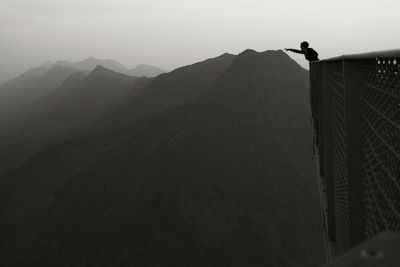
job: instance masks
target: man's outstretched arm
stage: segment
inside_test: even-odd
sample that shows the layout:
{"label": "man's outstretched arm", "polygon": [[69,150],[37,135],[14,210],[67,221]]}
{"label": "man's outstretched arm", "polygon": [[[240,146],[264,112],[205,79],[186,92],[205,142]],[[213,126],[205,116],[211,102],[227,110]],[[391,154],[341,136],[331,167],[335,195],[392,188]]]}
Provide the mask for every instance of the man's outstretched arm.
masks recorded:
{"label": "man's outstretched arm", "polygon": [[304,54],[304,51],[296,49],[286,48],[285,47],[285,51],[290,51],[295,53]]}

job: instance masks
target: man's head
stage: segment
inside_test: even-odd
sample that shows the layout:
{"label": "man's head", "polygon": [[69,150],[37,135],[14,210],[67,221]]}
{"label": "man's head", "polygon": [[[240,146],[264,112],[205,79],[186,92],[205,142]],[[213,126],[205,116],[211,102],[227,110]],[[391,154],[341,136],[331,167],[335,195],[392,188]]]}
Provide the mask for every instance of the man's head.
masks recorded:
{"label": "man's head", "polygon": [[309,45],[310,44],[306,41],[304,41],[300,44],[300,48],[303,50],[304,50],[308,49]]}

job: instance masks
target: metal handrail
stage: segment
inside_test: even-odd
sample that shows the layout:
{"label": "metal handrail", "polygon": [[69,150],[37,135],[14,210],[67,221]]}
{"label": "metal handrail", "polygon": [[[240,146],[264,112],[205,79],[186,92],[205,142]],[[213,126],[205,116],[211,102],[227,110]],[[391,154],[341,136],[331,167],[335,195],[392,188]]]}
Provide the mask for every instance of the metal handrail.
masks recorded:
{"label": "metal handrail", "polygon": [[378,51],[361,53],[355,54],[351,54],[343,55],[335,57],[324,59],[317,61],[309,63],[311,64],[317,64],[320,62],[324,62],[341,60],[348,59],[365,59],[386,58],[396,58],[400,57],[400,49],[392,49],[394,50]]}

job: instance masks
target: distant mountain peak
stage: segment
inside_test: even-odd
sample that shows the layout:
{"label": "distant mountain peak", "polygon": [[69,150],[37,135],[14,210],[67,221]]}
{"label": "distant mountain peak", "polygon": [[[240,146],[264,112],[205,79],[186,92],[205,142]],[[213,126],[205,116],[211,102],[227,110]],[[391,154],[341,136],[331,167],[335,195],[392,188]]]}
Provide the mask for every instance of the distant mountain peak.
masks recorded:
{"label": "distant mountain peak", "polygon": [[53,67],[58,66],[67,66],[74,69],[79,70],[93,71],[98,65],[100,65],[108,69],[116,72],[138,77],[144,76],[149,77],[155,77],[165,72],[166,71],[156,66],[144,64],[140,64],[135,67],[136,68],[130,69],[127,68],[116,60],[112,59],[102,59],[91,56],[87,58],[76,62],[72,62],[61,60],[58,61],[52,65]]}
{"label": "distant mountain peak", "polygon": [[98,71],[104,71],[105,70],[110,71],[112,70],[108,69],[105,67],[101,65],[97,65],[94,69],[93,72]]}
{"label": "distant mountain peak", "polygon": [[[300,67],[296,62],[289,57],[286,53],[281,50],[268,50],[261,52],[256,51],[251,49],[247,49],[238,55],[234,62],[237,65],[242,67],[246,65],[261,64],[265,64],[264,68],[260,68],[257,69],[265,71],[265,68],[271,69],[278,68],[282,70],[282,71],[286,68]],[[297,64],[291,64],[295,62]]]}
{"label": "distant mountain peak", "polygon": [[107,75],[121,74],[119,73],[118,73],[101,65],[96,65],[96,67],[90,72],[89,76],[94,76],[105,75],[109,76]]}
{"label": "distant mountain peak", "polygon": [[53,64],[53,62],[51,61],[47,61],[45,62],[38,67],[45,67],[50,68]]}
{"label": "distant mountain peak", "polygon": [[220,56],[223,57],[233,57],[236,55],[227,52],[225,53],[224,53]]}
{"label": "distant mountain peak", "polygon": [[241,53],[238,55],[245,54],[258,54],[258,52],[252,49],[247,49],[245,50]]}
{"label": "distant mountain peak", "polygon": [[272,55],[284,55],[290,58],[284,51],[280,49],[278,50],[267,50],[259,52],[253,49],[246,49],[237,56],[255,55],[271,56]]}
{"label": "distant mountain peak", "polygon": [[126,74],[117,72],[111,69],[107,68],[102,65],[97,65],[89,74],[86,79],[87,81],[91,81],[96,82],[99,77],[105,77],[108,79],[118,80],[123,81],[132,81],[138,78],[127,75]]}
{"label": "distant mountain peak", "polygon": [[164,70],[156,66],[148,65],[144,64],[140,64],[136,66],[136,68],[130,70],[126,73],[132,76],[138,76],[155,77],[165,72]]}
{"label": "distant mountain peak", "polygon": [[[103,62],[110,62],[118,64],[122,66],[123,65],[116,60],[112,59],[104,59],[98,58],[91,56],[89,56],[89,57],[81,61],[80,61],[76,63],[91,62],[96,62],[94,63]],[[100,65],[99,63],[98,65]]]}
{"label": "distant mountain peak", "polygon": [[67,66],[73,68],[77,70],[86,70],[91,71],[95,69],[98,65],[101,65],[107,68],[120,73],[125,73],[129,70],[127,68],[117,61],[112,59],[99,59],[92,56],[89,57],[83,60],[76,62],[61,61],[57,61],[53,66],[61,65],[62,66]]}

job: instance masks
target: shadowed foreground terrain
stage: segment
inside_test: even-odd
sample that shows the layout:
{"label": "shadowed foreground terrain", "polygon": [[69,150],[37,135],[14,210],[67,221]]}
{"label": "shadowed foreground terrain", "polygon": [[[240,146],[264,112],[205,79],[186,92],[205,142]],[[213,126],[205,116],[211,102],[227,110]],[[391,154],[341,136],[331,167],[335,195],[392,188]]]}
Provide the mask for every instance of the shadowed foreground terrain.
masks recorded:
{"label": "shadowed foreground terrain", "polygon": [[97,136],[89,135],[85,138],[52,146],[36,154],[19,168],[0,177],[1,209],[0,227],[1,241],[1,264],[23,266],[313,266],[323,261],[322,238],[309,121],[308,94],[308,73],[281,51],[267,51],[262,53],[246,50],[235,58],[230,65],[205,92],[188,103],[137,120],[121,128]]}

